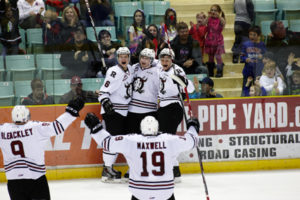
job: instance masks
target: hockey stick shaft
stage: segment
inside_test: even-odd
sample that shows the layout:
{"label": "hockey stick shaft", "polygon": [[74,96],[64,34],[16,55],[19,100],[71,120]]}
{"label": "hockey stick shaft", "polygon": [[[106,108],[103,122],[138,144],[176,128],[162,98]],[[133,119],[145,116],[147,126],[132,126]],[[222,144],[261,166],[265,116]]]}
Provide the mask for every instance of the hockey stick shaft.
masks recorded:
{"label": "hockey stick shaft", "polygon": [[106,66],[106,65],[102,51],[100,40],[99,40],[95,26],[95,25],[92,15],[90,7],[88,0],[85,0],[85,2],[88,12],[91,22],[95,37],[97,42],[97,46],[100,53],[102,64],[102,65],[105,69],[105,71],[107,67]]}

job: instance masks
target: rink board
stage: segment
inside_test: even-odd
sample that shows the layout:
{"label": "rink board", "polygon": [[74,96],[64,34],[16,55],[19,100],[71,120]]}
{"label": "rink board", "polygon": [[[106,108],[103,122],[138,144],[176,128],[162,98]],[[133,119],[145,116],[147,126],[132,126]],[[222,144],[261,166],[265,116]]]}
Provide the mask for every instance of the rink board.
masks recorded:
{"label": "rink board", "polygon": [[[193,114],[199,118],[201,130],[199,134],[202,136],[199,144],[204,165],[205,171],[210,172],[241,171],[277,169],[300,168],[300,96],[290,96],[288,97],[250,98],[220,99],[210,100],[196,100],[191,102],[192,106]],[[80,113],[80,117],[67,129],[63,135],[50,139],[46,147],[46,155],[47,177],[53,179],[87,178],[100,177],[103,163],[102,156],[102,151],[91,138],[89,131],[84,124],[83,120],[86,113],[91,112],[99,114],[100,110],[99,104],[87,104]],[[32,120],[47,121],[54,121],[60,114],[64,112],[65,105],[53,105],[49,106],[30,106]],[[182,173],[195,173],[200,172],[197,151],[193,150],[194,151],[182,153],[179,157]],[[10,119],[12,107],[2,107],[1,109],[0,123],[10,122]],[[116,168],[124,172],[128,169],[123,156],[119,156]],[[0,155],[0,181],[5,181],[2,153]],[[186,129],[183,123],[178,128],[178,134],[182,135]]]}

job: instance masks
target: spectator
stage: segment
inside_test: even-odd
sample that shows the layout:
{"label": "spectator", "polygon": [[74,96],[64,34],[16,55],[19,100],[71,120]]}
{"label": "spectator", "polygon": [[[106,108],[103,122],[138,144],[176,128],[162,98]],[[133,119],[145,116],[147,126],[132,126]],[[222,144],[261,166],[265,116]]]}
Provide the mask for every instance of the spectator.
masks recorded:
{"label": "spectator", "polygon": [[291,93],[291,86],[293,83],[292,76],[295,71],[300,71],[300,58],[295,58],[295,54],[294,53],[290,53],[289,58],[288,56],[288,61],[287,61],[288,63],[286,67],[285,72],[286,76],[288,93]]}
{"label": "spectator", "polygon": [[[141,42],[145,35],[144,34],[146,29],[145,22],[145,15],[143,11],[143,10],[138,9],[134,12],[133,19],[134,17],[134,21],[133,23],[129,28],[128,32],[129,38],[129,47],[131,54],[135,54],[139,43]],[[132,60],[132,64],[136,63],[138,62],[138,58],[137,60]],[[135,58],[134,55],[133,58]]]}
{"label": "spectator", "polygon": [[76,75],[82,78],[96,77],[96,75],[100,69],[99,62],[100,64],[99,51],[95,44],[91,41],[86,39],[86,35],[85,30],[83,26],[78,26],[75,30],[74,37],[69,44],[65,45],[63,52],[61,54],[60,61],[62,66],[66,67],[66,70],[63,72],[62,77],[63,78],[69,79]]}
{"label": "spectator", "polygon": [[76,76],[75,76],[73,77],[72,77],[70,86],[71,90],[63,95],[60,100],[59,103],[60,104],[67,104],[69,101],[77,99],[79,96],[85,103],[98,102],[98,95],[99,91],[86,91],[82,89],[83,85],[81,80],[80,77]]}
{"label": "spectator", "polygon": [[177,16],[176,11],[172,8],[168,8],[165,12],[164,19],[164,23],[161,24],[160,31],[161,37],[164,39],[165,43],[168,43],[168,41],[170,42],[176,37],[177,33],[176,26],[177,28]]}
{"label": "spectator", "polygon": [[248,77],[247,82],[243,90],[244,90],[244,93],[246,97],[249,96],[267,96],[267,93],[264,87],[261,87],[259,81],[260,77],[256,77],[256,79],[254,82],[252,77]]}
{"label": "spectator", "polygon": [[182,67],[184,70],[186,74],[201,74],[199,73],[207,74],[207,68],[204,66],[202,64],[201,49],[198,42],[192,38],[189,34],[189,30],[187,24],[183,22],[179,22],[177,26],[177,32],[178,34],[173,41],[172,40],[171,46],[175,53],[175,56],[174,63]]}
{"label": "spectator", "polygon": [[24,105],[39,105],[50,104],[54,104],[54,100],[52,96],[48,96],[44,91],[44,89],[43,82],[39,79],[35,79],[31,81],[31,85],[32,93],[30,94],[22,100],[21,99],[21,104]]}
{"label": "spectator", "polygon": [[[112,9],[110,4],[108,0],[96,0],[95,2],[94,0],[91,6],[91,10],[92,16],[94,20],[95,26],[114,26],[113,22],[111,21],[110,16],[112,13]],[[92,26],[88,12],[86,12],[87,26]]]}
{"label": "spectator", "polygon": [[245,42],[247,37],[248,39],[248,31],[254,19],[254,6],[252,0],[235,0],[234,3],[234,10],[236,14],[235,17],[234,28],[235,36],[235,40],[232,49],[233,55],[232,62],[234,63],[238,63],[239,61],[240,53],[242,49],[242,44],[244,40]]}
{"label": "spectator", "polygon": [[[148,26],[146,32],[145,37],[142,41],[142,42],[138,44],[137,50],[135,56],[137,56],[138,57],[141,51],[145,48],[149,48],[154,50],[155,52],[155,58],[158,58],[158,56],[160,52],[163,48],[167,47],[167,44],[161,39],[158,28],[157,27],[155,24],[152,24]],[[139,58],[134,58],[137,59]]]}
{"label": "spectator", "polygon": [[[262,61],[264,65],[269,62],[275,62],[274,54],[272,52],[268,51],[266,51],[263,56],[263,57]],[[280,76],[282,80],[286,80],[285,79],[278,66],[276,64],[276,76]]]}
{"label": "spectator", "polygon": [[[260,27],[258,26],[253,26],[249,31],[249,38],[250,40],[243,43],[242,51],[241,56],[241,61],[245,63],[245,65],[243,69],[243,84],[242,88],[244,88],[247,81],[248,77],[252,77],[252,80],[255,80],[257,76],[261,76],[263,67],[264,66],[262,61],[263,55],[264,54],[266,50],[265,45],[264,43],[260,41],[261,31]],[[245,94],[244,89],[242,92],[242,96],[246,95]]]}
{"label": "spectator", "polygon": [[17,0],[11,0],[9,3],[4,0],[0,0],[0,21],[1,25],[0,30],[0,40],[3,46],[3,51],[2,55],[10,55],[14,54],[25,53],[24,50],[19,49],[19,43],[20,45],[22,39],[21,38],[19,31],[19,14],[17,6]]}
{"label": "spectator", "polygon": [[285,87],[283,80],[275,75],[276,73],[276,66],[274,62],[270,62],[266,64],[263,69],[264,73],[260,78],[259,80],[260,86],[264,87],[266,91],[268,96],[281,95],[283,94],[283,91]]}
{"label": "spectator", "polygon": [[194,39],[198,41],[201,48],[202,57],[203,59],[204,51],[204,44],[205,38],[207,31],[207,24],[206,15],[202,12],[201,12],[196,15],[197,24],[193,24],[192,20],[190,23],[191,29],[190,27],[189,33],[193,38]]}
{"label": "spectator", "polygon": [[215,92],[213,88],[214,87],[214,83],[212,79],[208,77],[203,78],[201,82],[200,80],[199,82],[201,85],[201,94],[199,90],[199,86],[198,82],[197,77],[194,78],[195,92],[189,95],[191,99],[209,98],[223,98],[223,96],[222,95]]}
{"label": "spectator", "polygon": [[59,52],[60,37],[61,27],[61,22],[58,18],[56,12],[52,10],[46,10],[44,17],[40,17],[42,16],[39,14],[37,16],[38,23],[42,26],[43,32],[43,36],[42,34],[43,40],[44,52],[46,53],[50,53]]}
{"label": "spectator", "polygon": [[45,9],[44,1],[42,0],[19,0],[17,4],[19,11],[19,16],[20,24],[19,24],[21,28],[25,29],[32,28],[39,28],[42,27],[38,24],[36,18],[38,13],[39,14],[44,15]]}
{"label": "spectator", "polygon": [[292,95],[300,95],[300,71],[298,70],[297,70],[293,72],[292,76],[292,80],[291,84],[289,88],[289,94]]}
{"label": "spectator", "polygon": [[[102,47],[102,52],[104,56],[105,63],[107,68],[111,67],[117,64],[117,60],[116,51],[119,47],[121,47],[120,43],[118,42],[111,41],[111,35],[109,31],[105,30],[101,30],[99,33],[98,38],[100,39]],[[101,71],[97,75],[97,77],[102,77],[104,76]]]}
{"label": "spectator", "polygon": [[207,30],[207,34],[205,40],[205,53],[207,53],[209,57],[208,63],[207,64],[210,78],[214,76],[214,71],[215,65],[214,58],[216,58],[217,64],[217,73],[215,77],[222,77],[223,75],[223,71],[224,63],[223,63],[221,55],[225,53],[224,44],[224,42],[222,32],[225,26],[225,15],[220,6],[216,4],[212,5],[210,10],[208,13]]}
{"label": "spectator", "polygon": [[69,0],[46,0],[45,3],[45,4],[50,6],[56,9],[56,14],[59,15],[68,5],[69,7]]}

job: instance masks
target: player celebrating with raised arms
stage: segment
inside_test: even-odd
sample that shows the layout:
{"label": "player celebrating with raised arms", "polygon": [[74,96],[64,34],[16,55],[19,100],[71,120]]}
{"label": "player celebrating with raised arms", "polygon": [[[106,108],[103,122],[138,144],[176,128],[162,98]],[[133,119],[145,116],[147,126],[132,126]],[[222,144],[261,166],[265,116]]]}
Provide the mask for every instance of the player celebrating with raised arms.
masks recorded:
{"label": "player celebrating with raised arms", "polygon": [[84,107],[84,101],[81,99],[76,99],[69,102],[68,106],[66,108],[66,112],[61,115],[53,122],[30,121],[30,112],[28,108],[23,105],[16,105],[12,111],[12,119],[13,123],[5,123],[0,126],[1,137],[0,138],[0,146],[3,155],[5,175],[8,181],[7,185],[9,194],[12,200],[30,199],[43,200],[50,200],[50,194],[47,180],[45,174],[46,170],[45,166],[44,147],[50,137],[62,134],[75,119],[79,116],[79,111]]}
{"label": "player celebrating with raised arms", "polygon": [[[176,134],[177,127],[181,122],[183,118],[183,109],[180,102],[180,93],[183,93],[183,88],[176,82],[171,78],[173,74],[177,76],[187,85],[187,89],[189,93],[192,93],[195,89],[193,84],[187,79],[184,70],[179,66],[173,63],[172,61],[174,58],[174,53],[172,49],[164,48],[160,53],[159,58],[161,66],[162,66],[160,74],[160,80],[159,99],[160,103],[159,104],[159,108],[157,112],[157,118],[159,122],[160,127],[160,131],[165,133]],[[179,163],[175,159],[174,168],[174,175],[179,183],[181,174],[179,168]]]}
{"label": "player celebrating with raised arms", "polygon": [[187,120],[187,126],[188,130],[183,137],[181,136],[164,133],[162,134],[158,133],[158,121],[152,116],[148,116],[143,119],[140,125],[142,134],[136,134],[112,136],[105,130],[97,117],[92,113],[88,113],[85,119],[85,123],[91,130],[91,136],[101,147],[112,152],[117,152],[121,153],[125,156],[130,168],[129,179],[129,189],[132,194],[132,200],[143,200],[147,199],[164,200],[174,200],[175,198],[173,193],[174,189],[174,183],[173,166],[174,160],[181,152],[190,150],[198,145],[198,140],[199,122],[197,118]]}
{"label": "player celebrating with raised arms", "polygon": [[[100,89],[100,95],[98,99],[101,103],[101,113],[105,123],[106,129],[113,135],[120,135],[126,133],[126,118],[128,111],[128,105],[131,100],[132,92],[132,88],[133,74],[131,68],[129,64],[130,58],[130,50],[126,47],[120,47],[117,51],[117,56],[118,64],[108,69],[106,75],[104,82]],[[121,178],[121,172],[114,170],[112,165],[115,161],[117,157],[117,153],[112,153],[104,149],[103,153],[103,157],[104,163],[102,174],[102,182],[120,182]]]}

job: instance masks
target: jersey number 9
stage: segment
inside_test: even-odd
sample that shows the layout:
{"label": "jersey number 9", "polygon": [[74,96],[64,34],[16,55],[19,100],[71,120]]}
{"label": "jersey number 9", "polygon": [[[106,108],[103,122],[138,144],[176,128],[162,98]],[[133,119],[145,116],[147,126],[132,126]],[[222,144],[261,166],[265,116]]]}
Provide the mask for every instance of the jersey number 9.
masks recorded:
{"label": "jersey number 9", "polygon": [[10,146],[11,146],[12,153],[17,156],[18,155],[19,155],[23,158],[25,158],[24,148],[23,147],[23,143],[19,140],[15,140],[17,141],[12,141]]}

